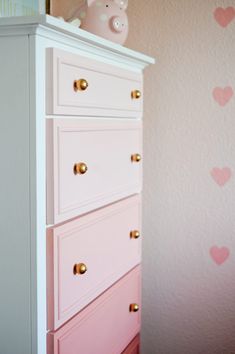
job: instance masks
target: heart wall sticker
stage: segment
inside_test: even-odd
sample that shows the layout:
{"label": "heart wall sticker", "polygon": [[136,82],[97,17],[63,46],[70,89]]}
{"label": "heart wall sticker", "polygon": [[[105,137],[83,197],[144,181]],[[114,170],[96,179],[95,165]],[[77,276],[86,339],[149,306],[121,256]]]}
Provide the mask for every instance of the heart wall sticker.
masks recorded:
{"label": "heart wall sticker", "polygon": [[210,254],[212,259],[216,264],[220,266],[221,265],[225,263],[228,259],[230,255],[230,250],[226,247],[222,247],[220,248],[216,246],[213,246],[210,250]]}
{"label": "heart wall sticker", "polygon": [[221,187],[222,187],[227,183],[228,183],[232,176],[232,172],[230,168],[226,167],[222,168],[214,167],[211,171],[211,175],[214,181]]}
{"label": "heart wall sticker", "polygon": [[214,12],[214,17],[217,22],[221,27],[226,28],[235,18],[235,9],[234,7],[230,7],[224,8],[218,7]]}
{"label": "heart wall sticker", "polygon": [[216,87],[213,91],[213,97],[216,102],[221,106],[224,107],[230,101],[234,94],[233,88],[229,86],[224,88],[218,87]]}

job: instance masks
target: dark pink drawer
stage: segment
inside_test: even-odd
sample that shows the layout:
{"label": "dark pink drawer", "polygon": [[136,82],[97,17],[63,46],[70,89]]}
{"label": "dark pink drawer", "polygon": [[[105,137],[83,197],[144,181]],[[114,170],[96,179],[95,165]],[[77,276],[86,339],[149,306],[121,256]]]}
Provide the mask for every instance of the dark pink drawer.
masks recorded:
{"label": "dark pink drawer", "polygon": [[[140,309],[141,297],[141,284],[140,267],[137,267],[118,282],[69,322],[56,332],[48,333],[48,350],[47,354],[121,354],[131,341],[140,331],[141,313]],[[139,311],[136,312],[130,311],[130,306],[134,304],[139,304]]]}
{"label": "dark pink drawer", "polygon": [[137,335],[134,339],[128,346],[124,351],[122,354],[140,354],[140,335]]}

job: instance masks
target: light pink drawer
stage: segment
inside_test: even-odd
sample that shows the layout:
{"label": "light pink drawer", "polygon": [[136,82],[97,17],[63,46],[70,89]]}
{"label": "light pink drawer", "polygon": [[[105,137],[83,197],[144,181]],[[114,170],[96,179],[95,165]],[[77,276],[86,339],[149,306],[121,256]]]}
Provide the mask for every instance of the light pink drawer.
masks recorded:
{"label": "light pink drawer", "polygon": [[[142,130],[141,121],[135,120],[118,120],[114,121],[102,120],[56,119],[47,119],[47,224],[55,224],[72,218],[141,191],[142,187],[142,161],[138,162],[132,161],[132,156],[136,154],[142,154]],[[81,173],[80,166],[87,166],[88,170],[85,174]],[[79,166],[78,170],[74,172],[74,166]]]}
{"label": "light pink drawer", "polygon": [[137,335],[134,339],[128,346],[124,351],[122,354],[140,354],[140,335]]}
{"label": "light pink drawer", "polygon": [[141,299],[140,269],[136,268],[117,283],[81,312],[57,332],[48,333],[48,350],[46,354],[120,354],[137,334],[140,330],[140,310],[137,312],[130,312],[130,305],[135,303],[140,305]]}
{"label": "light pink drawer", "polygon": [[[58,227],[48,229],[47,238],[47,261],[48,317],[48,329],[56,329],[73,316],[85,306],[92,301],[126,273],[140,263],[141,259],[141,237],[137,238],[132,237],[136,231],[141,232],[141,207],[140,196],[137,195],[87,215]],[[87,270],[84,274],[80,274],[81,269],[81,265],[85,265]]]}
{"label": "light pink drawer", "polygon": [[[143,95],[139,99],[133,98],[132,93],[137,90],[143,94],[142,80],[142,74],[133,72],[118,68],[114,66],[54,48],[47,49],[47,114],[90,116],[95,116],[130,117],[140,118],[142,115],[142,109]],[[79,89],[80,87],[81,79],[86,80],[88,87],[84,90]],[[74,86],[75,82],[78,82],[78,90]]]}

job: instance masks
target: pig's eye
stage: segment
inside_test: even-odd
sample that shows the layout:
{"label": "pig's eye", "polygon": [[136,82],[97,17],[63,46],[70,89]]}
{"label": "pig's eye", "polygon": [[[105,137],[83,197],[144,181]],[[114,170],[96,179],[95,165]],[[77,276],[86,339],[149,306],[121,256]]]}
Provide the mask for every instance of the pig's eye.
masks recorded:
{"label": "pig's eye", "polygon": [[109,7],[109,5],[106,5],[106,7]]}

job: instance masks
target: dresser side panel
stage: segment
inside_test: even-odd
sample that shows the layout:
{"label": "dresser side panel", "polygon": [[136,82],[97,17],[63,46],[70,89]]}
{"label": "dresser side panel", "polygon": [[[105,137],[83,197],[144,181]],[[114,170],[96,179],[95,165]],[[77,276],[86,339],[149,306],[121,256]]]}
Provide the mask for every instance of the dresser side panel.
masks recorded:
{"label": "dresser side panel", "polygon": [[9,36],[0,38],[0,76],[1,80],[0,89],[0,120],[1,124],[0,135],[0,158],[1,162],[0,195],[0,271],[0,353],[9,354],[33,354],[31,347],[31,297],[30,250],[31,246],[30,237],[30,190],[29,186],[30,172],[29,149],[29,51],[28,36]]}

